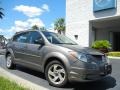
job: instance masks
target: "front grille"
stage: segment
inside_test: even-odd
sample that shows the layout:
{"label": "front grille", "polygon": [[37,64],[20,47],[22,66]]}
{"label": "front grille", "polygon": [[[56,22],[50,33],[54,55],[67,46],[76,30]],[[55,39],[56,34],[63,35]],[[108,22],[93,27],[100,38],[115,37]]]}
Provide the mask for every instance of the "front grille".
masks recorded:
{"label": "front grille", "polygon": [[99,60],[100,62],[103,61],[105,56],[103,55],[87,55],[87,57],[90,63],[92,61],[98,62]]}
{"label": "front grille", "polygon": [[102,61],[102,56],[100,55],[92,55],[93,58],[97,60]]}

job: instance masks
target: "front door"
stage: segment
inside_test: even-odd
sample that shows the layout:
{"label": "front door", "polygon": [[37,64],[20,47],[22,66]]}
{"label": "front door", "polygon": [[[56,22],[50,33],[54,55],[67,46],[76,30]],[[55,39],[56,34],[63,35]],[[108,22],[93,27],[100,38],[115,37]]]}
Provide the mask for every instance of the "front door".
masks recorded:
{"label": "front door", "polygon": [[29,37],[28,41],[30,42],[27,44],[27,56],[26,60],[28,63],[30,67],[39,69],[40,71],[41,67],[41,58],[44,46],[37,43],[35,43],[35,39],[36,40],[42,39],[42,37],[39,32],[35,31],[31,31]]}

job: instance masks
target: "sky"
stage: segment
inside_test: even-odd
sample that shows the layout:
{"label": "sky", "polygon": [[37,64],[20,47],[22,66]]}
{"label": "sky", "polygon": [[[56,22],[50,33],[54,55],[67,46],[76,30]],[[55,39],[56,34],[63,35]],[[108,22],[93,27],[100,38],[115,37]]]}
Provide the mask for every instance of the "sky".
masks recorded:
{"label": "sky", "polygon": [[6,15],[0,20],[0,35],[4,35],[7,38],[9,38],[16,32],[28,29],[32,27],[34,25],[36,25],[40,27],[44,26],[45,27],[48,29],[52,29],[54,24],[53,25],[54,21],[58,18],[62,18],[61,17],[65,18],[65,1],[67,0],[0,0],[0,7],[1,7],[5,10],[2,12]]}

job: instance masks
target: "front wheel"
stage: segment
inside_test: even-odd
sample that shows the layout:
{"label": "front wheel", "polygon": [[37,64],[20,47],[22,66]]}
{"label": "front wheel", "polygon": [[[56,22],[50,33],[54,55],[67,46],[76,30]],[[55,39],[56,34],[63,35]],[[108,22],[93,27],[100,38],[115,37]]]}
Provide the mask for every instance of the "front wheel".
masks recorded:
{"label": "front wheel", "polygon": [[48,81],[50,85],[58,87],[63,87],[67,82],[67,73],[65,67],[58,61],[53,61],[49,63],[46,68],[45,73],[46,78]]}
{"label": "front wheel", "polygon": [[14,69],[15,68],[15,64],[13,63],[13,59],[11,54],[8,54],[6,58],[6,67],[9,69]]}

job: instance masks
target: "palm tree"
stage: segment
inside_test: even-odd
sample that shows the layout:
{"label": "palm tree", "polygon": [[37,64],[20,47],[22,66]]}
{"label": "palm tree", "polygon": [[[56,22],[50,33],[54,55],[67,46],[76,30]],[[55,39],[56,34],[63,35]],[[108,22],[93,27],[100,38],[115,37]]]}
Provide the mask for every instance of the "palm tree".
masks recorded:
{"label": "palm tree", "polygon": [[58,18],[54,23],[54,30],[56,30],[58,31],[58,33],[62,34],[60,33],[65,31],[65,22],[64,18]]}
{"label": "palm tree", "polygon": [[2,19],[4,15],[2,11],[3,9],[4,8],[0,8],[0,19]]}

